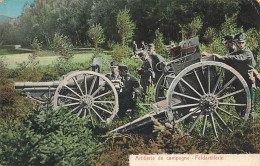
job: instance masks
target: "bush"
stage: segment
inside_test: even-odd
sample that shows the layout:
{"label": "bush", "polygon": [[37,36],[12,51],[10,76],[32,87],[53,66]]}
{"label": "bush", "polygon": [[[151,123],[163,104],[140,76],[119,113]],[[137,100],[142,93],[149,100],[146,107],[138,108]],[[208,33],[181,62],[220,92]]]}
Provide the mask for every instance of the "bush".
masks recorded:
{"label": "bush", "polygon": [[74,165],[78,165],[82,162],[91,158],[90,155],[94,150],[97,144],[93,141],[91,129],[87,128],[89,122],[85,119],[81,119],[62,108],[60,109],[54,110],[43,108],[39,110],[35,110],[34,114],[27,119],[23,124],[11,128],[6,132],[0,134],[0,163],[6,165]]}

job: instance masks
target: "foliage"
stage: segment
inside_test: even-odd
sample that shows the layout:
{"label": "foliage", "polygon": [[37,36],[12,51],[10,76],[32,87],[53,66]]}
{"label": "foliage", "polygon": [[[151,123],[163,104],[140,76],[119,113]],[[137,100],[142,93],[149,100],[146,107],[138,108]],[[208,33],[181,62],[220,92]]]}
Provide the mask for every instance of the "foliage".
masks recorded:
{"label": "foliage", "polygon": [[13,83],[14,82],[7,78],[9,73],[8,71],[5,67],[5,65],[1,57],[0,60],[0,74],[1,72],[0,79],[0,128],[0,132],[5,132],[5,130],[9,128],[13,125],[27,117],[30,113],[32,108],[32,104],[25,98],[18,93],[14,88]]}
{"label": "foliage", "polygon": [[130,57],[132,55],[132,51],[131,48],[127,47],[126,46],[123,50],[122,46],[118,45],[120,44],[115,44],[113,48],[112,55],[113,60],[115,60],[115,61],[120,63],[122,59],[123,60],[125,58]]}
{"label": "foliage", "polygon": [[0,146],[0,160],[1,164],[10,165],[78,165],[84,161],[90,159],[90,154],[94,151],[96,144],[93,139],[91,130],[87,128],[87,123],[86,119],[81,119],[62,108],[55,110],[44,108],[39,110],[35,110],[34,114],[25,121],[22,125],[11,128],[6,133],[1,133],[0,137],[1,141]]}
{"label": "foliage", "polygon": [[101,44],[105,42],[105,38],[104,36],[102,26],[101,28],[100,24],[95,24],[95,25],[93,24],[90,28],[88,32],[89,37],[91,38],[94,43],[96,51],[98,51],[98,44]]}
{"label": "foliage", "polygon": [[39,41],[37,38],[34,38],[33,42],[31,44],[31,48],[36,51],[38,51],[42,49],[42,43],[40,42]]}
{"label": "foliage", "polygon": [[165,54],[166,45],[165,47],[164,42],[163,35],[160,31],[160,29],[157,29],[155,32],[155,38],[153,42],[155,45],[155,49],[157,53],[163,55],[161,54]]}
{"label": "foliage", "polygon": [[125,9],[119,12],[117,16],[117,22],[118,32],[121,38],[122,51],[122,55],[123,57],[128,55],[126,49],[128,44],[131,40],[134,33],[135,25],[131,19],[129,14],[129,10]]}
{"label": "foliage", "polygon": [[72,52],[73,46],[69,40],[71,40],[66,36],[64,36],[58,33],[55,33],[55,35],[53,41],[52,47],[54,50],[56,52],[60,54],[62,59],[65,59],[63,60],[67,61],[73,57],[73,53]]}

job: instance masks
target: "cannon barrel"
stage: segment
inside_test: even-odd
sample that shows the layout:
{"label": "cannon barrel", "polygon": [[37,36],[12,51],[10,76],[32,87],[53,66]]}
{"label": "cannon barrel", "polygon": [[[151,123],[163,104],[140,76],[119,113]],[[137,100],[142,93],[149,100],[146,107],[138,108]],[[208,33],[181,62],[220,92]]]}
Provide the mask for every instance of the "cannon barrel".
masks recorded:
{"label": "cannon barrel", "polygon": [[17,89],[33,88],[57,88],[59,84],[59,81],[51,81],[49,82],[15,82],[14,86],[16,90]]}

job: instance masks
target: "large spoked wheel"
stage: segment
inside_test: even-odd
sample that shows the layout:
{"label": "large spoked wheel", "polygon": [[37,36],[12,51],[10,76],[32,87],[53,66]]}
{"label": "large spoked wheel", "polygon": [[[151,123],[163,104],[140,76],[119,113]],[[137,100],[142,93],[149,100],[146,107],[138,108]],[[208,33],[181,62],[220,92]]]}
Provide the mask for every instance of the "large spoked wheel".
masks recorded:
{"label": "large spoked wheel", "polygon": [[173,73],[169,73],[171,74],[165,75],[163,74],[159,79],[157,84],[155,88],[155,92],[154,97],[155,102],[158,102],[166,99],[167,92],[169,88],[169,86],[174,78],[175,78],[175,74]]}
{"label": "large spoked wheel", "polygon": [[[178,74],[171,84],[167,93],[167,115],[170,120],[188,135],[192,134],[204,136],[205,134],[218,138],[221,134],[232,132],[242,119],[247,119],[249,115],[251,104],[251,98],[249,89],[247,84],[243,77],[233,68],[221,62],[208,61],[206,62],[200,62],[186,68]],[[182,103],[175,104],[173,99],[179,99]]]}
{"label": "large spoked wheel", "polygon": [[114,86],[110,80],[103,75],[95,72],[89,71],[77,71],[69,74],[61,81],[54,95],[54,108],[61,106],[68,108],[71,112],[71,113],[75,114],[79,117],[83,118],[87,118],[94,126],[98,124],[109,124],[115,116],[118,111],[118,95],[116,90]]}

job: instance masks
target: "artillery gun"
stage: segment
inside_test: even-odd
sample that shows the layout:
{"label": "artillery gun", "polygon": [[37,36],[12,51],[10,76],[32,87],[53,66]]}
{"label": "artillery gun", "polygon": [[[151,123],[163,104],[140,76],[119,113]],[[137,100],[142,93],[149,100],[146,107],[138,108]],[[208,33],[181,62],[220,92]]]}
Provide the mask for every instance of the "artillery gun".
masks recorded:
{"label": "artillery gun", "polygon": [[71,112],[79,117],[83,118],[87,118],[91,121],[93,125],[98,123],[109,124],[115,116],[118,111],[118,97],[117,92],[112,82],[102,74],[99,73],[101,69],[101,57],[94,58],[94,59],[91,67],[93,71],[73,71],[61,77],[60,81],[46,82],[15,82],[15,89],[21,89],[26,93],[28,97],[42,104],[52,103],[55,108],[62,106],[68,108]]}
{"label": "artillery gun", "polygon": [[[235,129],[237,125],[241,123],[241,120],[247,120],[251,109],[251,94],[247,84],[243,77],[233,68],[228,65],[221,62],[217,62],[213,57],[205,57],[200,53],[198,38],[196,37],[185,41],[182,41],[169,59],[161,65],[163,66],[163,73],[158,82],[155,89],[155,102],[150,113],[131,122],[121,126],[111,131],[111,133],[118,132],[129,132],[140,129],[152,124],[152,118],[158,119],[159,121],[168,122],[177,127],[189,136],[191,134],[208,135],[218,138],[220,134],[227,132],[228,133]],[[101,59],[97,58],[93,60],[92,71],[73,71],[62,77],[59,81],[49,82],[40,82],[36,83],[30,82],[25,82],[15,83],[15,89],[22,89],[31,97],[42,102],[52,101],[55,108],[63,106],[79,117],[88,118],[94,124],[98,122],[109,124],[117,114],[118,110],[118,95],[114,84],[102,74],[99,73],[101,66]]]}
{"label": "artillery gun", "polygon": [[203,136],[206,134],[217,138],[222,134],[226,132],[228,133],[235,129],[237,125],[241,123],[242,120],[247,120],[251,109],[251,95],[247,84],[243,77],[233,68],[228,65],[221,62],[217,62],[213,57],[207,57],[202,55],[199,48],[198,38],[196,37],[185,41],[182,41],[167,61],[162,64],[163,68],[163,73],[158,82],[155,89],[155,103],[152,105],[153,111],[146,115],[120,127],[111,131],[112,132],[126,132],[133,131],[139,128],[152,124],[152,117],[164,122],[169,122],[183,131],[186,135],[195,134]]}

